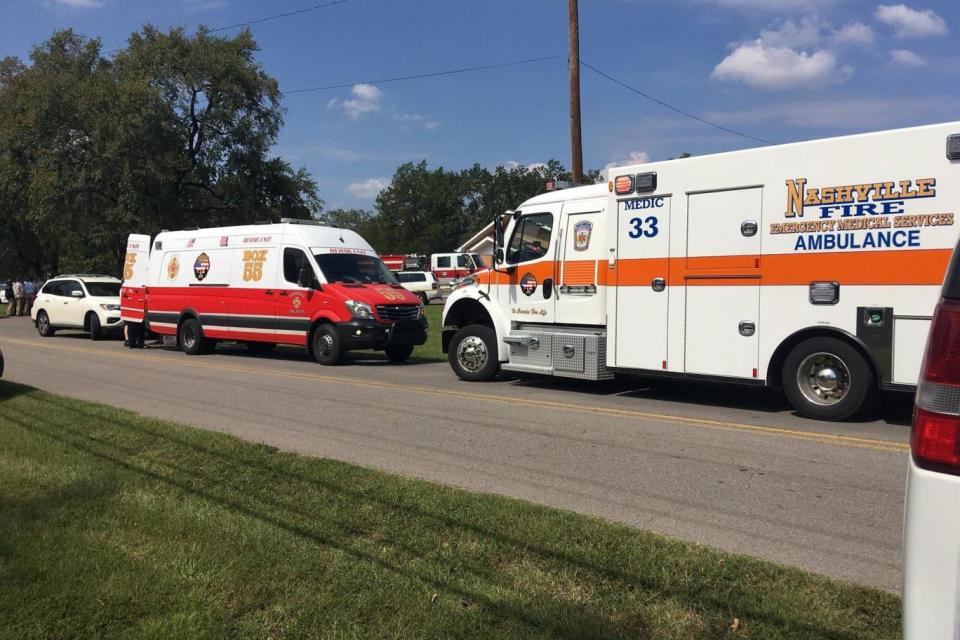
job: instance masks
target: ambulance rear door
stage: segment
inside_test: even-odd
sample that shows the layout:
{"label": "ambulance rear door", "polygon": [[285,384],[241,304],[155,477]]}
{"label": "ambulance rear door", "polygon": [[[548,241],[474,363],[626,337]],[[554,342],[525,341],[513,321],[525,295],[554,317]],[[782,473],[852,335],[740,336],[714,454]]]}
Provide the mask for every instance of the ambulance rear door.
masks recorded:
{"label": "ambulance rear door", "polygon": [[149,268],[150,236],[139,234],[129,234],[128,239],[122,274],[123,283],[121,291],[121,317],[125,320],[138,322],[143,321],[145,308],[145,290],[149,275]]}

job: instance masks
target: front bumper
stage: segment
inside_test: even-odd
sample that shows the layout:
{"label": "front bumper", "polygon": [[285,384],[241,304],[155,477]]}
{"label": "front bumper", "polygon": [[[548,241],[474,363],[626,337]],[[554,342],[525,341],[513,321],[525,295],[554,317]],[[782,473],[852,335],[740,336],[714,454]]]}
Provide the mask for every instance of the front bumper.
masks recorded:
{"label": "front bumper", "polygon": [[121,332],[124,324],[119,314],[100,318],[101,324],[101,329],[105,332]]}
{"label": "front bumper", "polygon": [[356,320],[340,323],[335,325],[339,337],[345,349],[383,349],[389,347],[401,347],[422,345],[426,342],[428,326],[426,317],[415,320],[399,320],[390,325],[385,325],[372,320]]}

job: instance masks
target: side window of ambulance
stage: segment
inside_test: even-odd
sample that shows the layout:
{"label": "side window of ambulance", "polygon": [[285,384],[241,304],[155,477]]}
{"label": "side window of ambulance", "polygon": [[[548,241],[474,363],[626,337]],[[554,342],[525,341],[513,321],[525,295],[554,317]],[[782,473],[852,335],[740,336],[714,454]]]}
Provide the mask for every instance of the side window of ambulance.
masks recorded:
{"label": "side window of ambulance", "polygon": [[466,254],[462,254],[457,257],[457,266],[460,268],[468,268],[472,266],[471,262]]}
{"label": "side window of ambulance", "polygon": [[448,256],[437,257],[437,268],[443,269],[450,268],[451,264],[451,258]]}
{"label": "side window of ambulance", "polygon": [[523,216],[515,226],[507,251],[506,259],[507,263],[520,263],[541,258],[545,255],[549,249],[552,233],[553,215],[548,213]]}
{"label": "side window of ambulance", "polygon": [[294,248],[284,248],[283,261],[284,278],[286,282],[296,285],[298,282],[301,269],[305,266],[309,264],[305,254],[302,250]]}

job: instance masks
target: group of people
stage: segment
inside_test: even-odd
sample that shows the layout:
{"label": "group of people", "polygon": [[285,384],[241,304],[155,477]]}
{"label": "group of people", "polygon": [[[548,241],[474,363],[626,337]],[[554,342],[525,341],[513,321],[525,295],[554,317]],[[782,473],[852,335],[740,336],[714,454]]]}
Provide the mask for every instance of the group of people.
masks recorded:
{"label": "group of people", "polygon": [[18,278],[10,281],[6,284],[5,296],[9,304],[8,311],[8,316],[29,316],[37,293],[42,285],[41,282],[23,278]]}

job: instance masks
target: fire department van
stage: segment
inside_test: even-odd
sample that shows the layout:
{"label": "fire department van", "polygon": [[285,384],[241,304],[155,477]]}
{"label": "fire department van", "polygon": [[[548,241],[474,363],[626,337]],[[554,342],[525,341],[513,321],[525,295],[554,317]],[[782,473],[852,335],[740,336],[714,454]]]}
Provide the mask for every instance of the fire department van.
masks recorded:
{"label": "fire department van", "polygon": [[154,334],[176,336],[181,350],[192,355],[211,351],[217,340],[244,341],[253,352],[268,352],[278,344],[305,345],[318,363],[334,364],[350,349],[383,349],[391,361],[404,361],[416,346],[425,343],[427,324],[418,297],[400,286],[369,244],[354,232],[286,218],[281,223],[163,232],[152,240],[146,235],[131,235],[128,240],[121,297],[121,313],[124,320],[143,323]]}
{"label": "fire department van", "polygon": [[468,279],[446,300],[443,345],[455,374],[466,380],[487,380],[502,370],[599,380],[621,372],[782,386],[793,407],[807,417],[840,420],[869,407],[878,389],[915,389],[929,323],[958,232],[956,217],[960,199],[960,123],[949,123],[609,169],[609,183],[549,192],[522,203],[495,236],[495,266]]}

